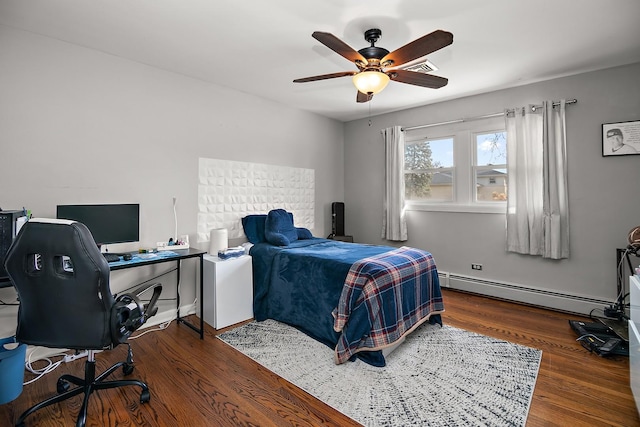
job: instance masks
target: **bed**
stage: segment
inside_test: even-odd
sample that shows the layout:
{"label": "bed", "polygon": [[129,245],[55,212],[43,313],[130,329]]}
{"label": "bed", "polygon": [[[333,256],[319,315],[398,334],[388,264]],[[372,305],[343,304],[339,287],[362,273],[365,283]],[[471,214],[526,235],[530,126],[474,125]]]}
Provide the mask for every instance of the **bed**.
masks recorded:
{"label": "bed", "polygon": [[308,335],[334,349],[335,363],[340,364],[357,357],[374,366],[386,366],[385,350],[398,344],[404,337],[426,321],[442,324],[440,315],[444,310],[436,266],[430,253],[415,248],[382,246],[350,243],[313,237],[308,230],[294,227],[292,215],[284,210],[275,210],[266,215],[249,215],[241,220],[248,239],[253,244],[250,250],[253,266],[254,288],[254,318],[258,321],[272,319],[292,325]]}

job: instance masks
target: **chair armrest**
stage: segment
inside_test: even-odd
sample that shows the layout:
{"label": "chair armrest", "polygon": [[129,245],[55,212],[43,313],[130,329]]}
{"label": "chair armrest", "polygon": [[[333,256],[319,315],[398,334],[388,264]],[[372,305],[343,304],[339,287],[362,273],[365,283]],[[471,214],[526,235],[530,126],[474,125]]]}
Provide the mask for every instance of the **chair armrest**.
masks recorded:
{"label": "chair armrest", "polygon": [[[111,322],[112,339],[114,343],[124,343],[128,339],[132,332],[136,330],[141,326],[151,317],[157,313],[157,309],[156,304],[161,293],[162,287],[160,283],[138,286],[130,292],[118,295],[112,309]],[[153,293],[148,304],[141,304],[139,297],[153,288]]]}
{"label": "chair armrest", "polygon": [[133,294],[138,298],[139,298],[145,293],[152,289],[153,293],[150,299],[149,303],[144,305],[144,321],[145,321],[156,314],[158,309],[156,305],[162,290],[162,283],[154,283],[140,286],[132,291]]}

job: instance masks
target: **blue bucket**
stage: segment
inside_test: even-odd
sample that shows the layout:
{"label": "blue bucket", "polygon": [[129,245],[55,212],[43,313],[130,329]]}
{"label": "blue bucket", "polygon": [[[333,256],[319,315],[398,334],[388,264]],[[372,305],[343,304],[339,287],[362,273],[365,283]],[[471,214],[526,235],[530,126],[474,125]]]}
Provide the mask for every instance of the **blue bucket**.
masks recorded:
{"label": "blue bucket", "polygon": [[17,398],[21,393],[23,388],[26,352],[27,344],[20,344],[16,345],[15,337],[8,338],[0,339],[0,404],[7,403]]}

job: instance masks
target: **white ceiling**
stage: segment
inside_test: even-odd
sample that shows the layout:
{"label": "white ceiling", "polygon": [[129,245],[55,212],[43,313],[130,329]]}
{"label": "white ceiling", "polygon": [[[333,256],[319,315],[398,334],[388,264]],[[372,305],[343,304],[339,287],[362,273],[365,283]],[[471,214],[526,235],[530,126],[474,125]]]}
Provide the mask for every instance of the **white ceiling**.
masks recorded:
{"label": "white ceiling", "polygon": [[[383,113],[593,70],[640,62],[640,0],[536,0],[532,1],[498,0],[319,0],[315,1],[289,0],[0,0],[0,24],[50,37],[204,81],[235,89],[343,121],[347,121]],[[430,89],[393,82],[370,103],[356,104],[356,91],[349,77],[306,83],[293,83],[292,79],[342,71],[356,70],[355,66],[311,37],[313,31],[330,32],[357,50],[369,46],[362,34],[369,28],[381,28],[382,36],[376,45],[392,51],[439,28],[454,33],[453,44],[427,57],[440,69],[432,74],[449,78],[449,84],[441,89]]]}

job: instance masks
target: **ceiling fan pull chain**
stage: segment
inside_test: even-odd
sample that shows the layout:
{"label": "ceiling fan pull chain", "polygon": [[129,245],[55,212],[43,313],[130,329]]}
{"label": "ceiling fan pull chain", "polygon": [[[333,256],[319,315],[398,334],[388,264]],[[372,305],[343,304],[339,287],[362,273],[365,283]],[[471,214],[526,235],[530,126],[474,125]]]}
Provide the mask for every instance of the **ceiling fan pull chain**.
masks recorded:
{"label": "ceiling fan pull chain", "polygon": [[372,123],[371,118],[371,100],[368,104],[368,109],[369,113],[367,114],[369,114],[368,125],[370,127]]}

